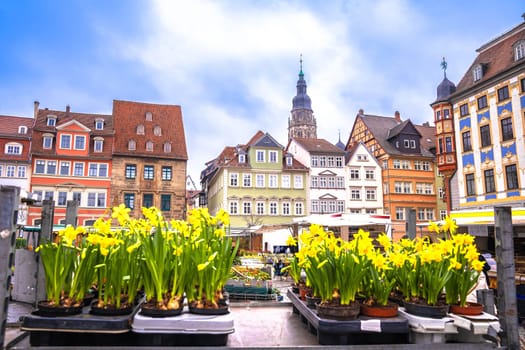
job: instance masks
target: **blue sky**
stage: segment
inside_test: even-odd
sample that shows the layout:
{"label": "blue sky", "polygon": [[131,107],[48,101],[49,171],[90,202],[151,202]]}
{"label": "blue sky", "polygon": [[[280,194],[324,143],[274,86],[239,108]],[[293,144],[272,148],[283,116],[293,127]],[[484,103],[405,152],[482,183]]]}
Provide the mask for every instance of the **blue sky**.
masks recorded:
{"label": "blue sky", "polygon": [[182,105],[189,159],[188,172],[197,183],[205,162],[217,156],[225,146],[245,143],[258,130],[268,132],[285,147],[287,140],[287,125],[299,71],[299,56],[303,54],[303,69],[318,126],[318,137],[336,143],[340,131],[342,141],[346,142],[358,110],[363,109],[365,113],[392,116],[397,109],[403,119],[409,118],[418,124],[433,120],[430,104],[436,97],[436,88],[443,78],[440,62],[444,55],[448,63],[447,77],[457,84],[476,56],[476,49],[491,39],[520,23],[525,7],[521,1],[388,0],[308,1],[235,0],[224,1],[130,0],[125,1],[89,0],[2,0],[0,4],[0,115],[33,116],[33,101],[38,100],[41,108],[64,110],[68,104],[74,112],[111,114],[113,99]]}

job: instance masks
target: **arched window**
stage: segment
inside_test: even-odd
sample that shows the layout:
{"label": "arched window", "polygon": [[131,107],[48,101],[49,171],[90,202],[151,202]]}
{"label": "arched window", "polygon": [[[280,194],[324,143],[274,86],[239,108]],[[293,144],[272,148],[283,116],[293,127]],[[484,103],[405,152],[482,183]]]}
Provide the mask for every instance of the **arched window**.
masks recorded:
{"label": "arched window", "polygon": [[133,140],[129,140],[128,143],[128,150],[136,150],[136,142]]}
{"label": "arched window", "polygon": [[161,131],[161,127],[159,126],[155,126],[154,129],[154,135],[157,136],[161,136],[162,132]]}
{"label": "arched window", "polygon": [[19,126],[18,133],[21,134],[26,134],[27,132],[27,127],[25,126]]}
{"label": "arched window", "polygon": [[152,112],[149,112],[149,111],[145,113],[145,117],[146,121],[152,121]]}
{"label": "arched window", "polygon": [[137,126],[137,134],[140,135],[144,135],[144,125],[141,124]]}
{"label": "arched window", "polygon": [[164,152],[166,153],[170,153],[171,151],[171,144],[169,143],[164,143]]}
{"label": "arched window", "polygon": [[153,143],[152,141],[148,141],[146,144],[146,151],[152,152],[153,150]]}

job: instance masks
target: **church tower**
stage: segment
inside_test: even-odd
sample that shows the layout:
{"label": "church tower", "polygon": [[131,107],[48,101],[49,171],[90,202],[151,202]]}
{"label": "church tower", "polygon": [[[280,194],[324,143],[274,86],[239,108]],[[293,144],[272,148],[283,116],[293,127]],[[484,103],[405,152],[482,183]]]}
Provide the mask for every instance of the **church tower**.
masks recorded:
{"label": "church tower", "polygon": [[311,107],[311,100],[307,93],[307,87],[302,69],[302,56],[300,62],[300,67],[299,78],[297,82],[297,94],[293,99],[293,104],[290,117],[288,123],[288,139],[295,138],[317,138],[317,133],[316,120],[313,115],[313,111]]}

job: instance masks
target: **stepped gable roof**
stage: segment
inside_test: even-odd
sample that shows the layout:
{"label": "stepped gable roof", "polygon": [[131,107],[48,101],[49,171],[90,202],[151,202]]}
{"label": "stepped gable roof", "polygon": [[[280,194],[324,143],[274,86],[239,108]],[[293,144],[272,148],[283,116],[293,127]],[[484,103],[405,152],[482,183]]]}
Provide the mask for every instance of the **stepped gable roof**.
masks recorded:
{"label": "stepped gable roof", "polygon": [[[14,116],[0,115],[0,123],[2,126],[0,131],[0,135],[4,136],[15,137],[23,137],[27,138],[29,136],[34,123],[34,118],[22,117]],[[28,129],[26,134],[19,134],[18,132],[20,126],[24,126]]]}
{"label": "stepped gable roof", "polygon": [[[427,147],[427,143],[421,142],[421,154],[410,154],[402,153],[391,144],[388,140],[399,133],[405,127],[409,125],[413,125],[409,119],[402,122],[397,121],[394,117],[388,117],[373,115],[360,114],[359,116],[377,141],[385,151],[387,153],[393,155],[420,156],[434,157]],[[421,131],[415,127],[418,132]]]}
{"label": "stepped gable roof", "polygon": [[[477,49],[478,55],[470,66],[457,86],[455,95],[459,94],[464,91],[471,88],[476,85],[483,83],[506,71],[510,70],[525,63],[525,58],[515,61],[513,46],[520,40],[525,40],[525,23],[522,23],[492,40]],[[481,80],[474,81],[472,70],[477,64],[481,64],[483,68],[483,74]]]}
{"label": "stepped gable roof", "polygon": [[310,153],[314,153],[321,154],[319,153],[328,154],[334,154],[343,155],[345,150],[342,150],[328,141],[324,139],[314,138],[292,138],[307,151]]}
{"label": "stepped gable roof", "polygon": [[[157,104],[129,101],[113,100],[113,112],[115,131],[114,154],[133,156],[151,157],[151,156],[171,159],[188,160],[185,135],[181,106],[175,105]],[[154,144],[154,152],[146,151],[146,143],[151,140]],[[128,143],[130,139],[136,141],[136,150],[128,150]],[[171,152],[163,152],[163,146],[166,142],[171,144]],[[137,134],[137,128],[140,124],[144,125],[144,134]],[[161,135],[154,135],[153,130],[158,125],[161,130]],[[151,120],[146,120],[146,113],[151,113]]]}

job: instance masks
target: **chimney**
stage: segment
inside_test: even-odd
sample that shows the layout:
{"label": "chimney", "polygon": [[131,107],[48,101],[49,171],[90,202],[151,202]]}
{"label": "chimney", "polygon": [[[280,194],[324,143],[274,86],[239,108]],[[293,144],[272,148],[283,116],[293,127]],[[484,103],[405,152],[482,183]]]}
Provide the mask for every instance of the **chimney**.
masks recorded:
{"label": "chimney", "polygon": [[67,116],[70,112],[70,105],[66,105],[66,114]]}
{"label": "chimney", "polygon": [[401,122],[400,112],[399,111],[395,111],[395,115],[394,117],[397,122]]}
{"label": "chimney", "polygon": [[359,115],[363,115],[364,114],[364,110],[363,109],[359,109],[358,114]]}
{"label": "chimney", "polygon": [[421,125],[425,127],[430,127],[430,125],[428,121],[426,122],[425,122]]}
{"label": "chimney", "polygon": [[39,105],[39,101],[34,101],[34,119],[36,119],[38,114]]}

